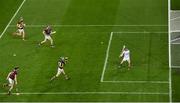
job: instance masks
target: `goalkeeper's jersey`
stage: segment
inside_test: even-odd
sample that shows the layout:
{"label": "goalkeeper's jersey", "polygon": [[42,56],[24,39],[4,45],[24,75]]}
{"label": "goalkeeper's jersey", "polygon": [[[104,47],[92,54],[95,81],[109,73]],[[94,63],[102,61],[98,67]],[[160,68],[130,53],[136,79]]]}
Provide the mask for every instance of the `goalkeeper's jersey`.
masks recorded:
{"label": "goalkeeper's jersey", "polygon": [[130,51],[128,50],[124,50],[123,52],[124,58],[129,58],[130,56]]}

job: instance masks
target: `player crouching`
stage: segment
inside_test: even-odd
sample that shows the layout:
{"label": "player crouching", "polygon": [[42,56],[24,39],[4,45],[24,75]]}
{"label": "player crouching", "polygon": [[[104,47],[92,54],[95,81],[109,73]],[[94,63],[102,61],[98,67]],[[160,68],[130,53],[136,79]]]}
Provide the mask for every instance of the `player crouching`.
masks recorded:
{"label": "player crouching", "polygon": [[121,62],[119,67],[121,67],[121,66],[126,60],[128,63],[128,69],[129,71],[131,66],[130,55],[130,50],[127,50],[129,49],[125,47],[125,44],[122,49],[122,51],[119,57],[119,58],[123,57],[123,58]]}
{"label": "player crouching", "polygon": [[66,74],[64,70],[64,67],[68,60],[68,57],[61,57],[59,61],[58,62],[58,67],[57,74],[56,75],[52,77],[50,81],[54,80],[55,78],[59,77],[60,74],[63,74],[66,80],[69,80],[69,78]]}
{"label": "player crouching", "polygon": [[49,40],[51,44],[51,47],[54,47],[53,42],[53,40],[51,36],[52,34],[56,33],[56,31],[52,31],[52,28],[48,25],[43,31],[44,36],[44,40],[39,43],[39,45],[45,44],[44,43],[48,40]]}
{"label": "player crouching", "polygon": [[[8,91],[8,95],[10,95],[12,90],[15,84],[16,86],[17,84],[17,74],[19,67],[15,67],[13,71],[12,71],[8,74],[7,79],[9,83],[7,83],[3,84],[3,87],[5,87],[9,86],[10,87]],[[16,89],[16,91],[17,91],[17,90]]]}
{"label": "player crouching", "polygon": [[21,17],[17,24],[18,25],[16,25],[18,30],[14,33],[12,34],[18,36],[22,36],[22,40],[25,40],[25,30],[24,32],[25,25],[23,21],[23,18]]}

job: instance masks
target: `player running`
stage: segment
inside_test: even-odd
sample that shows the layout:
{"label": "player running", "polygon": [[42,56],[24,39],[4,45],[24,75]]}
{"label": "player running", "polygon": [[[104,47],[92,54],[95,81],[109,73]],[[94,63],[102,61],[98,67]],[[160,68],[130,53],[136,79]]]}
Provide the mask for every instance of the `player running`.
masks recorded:
{"label": "player running", "polygon": [[21,17],[16,26],[17,27],[17,31],[14,33],[12,34],[14,35],[23,37],[22,38],[22,40],[25,40],[25,34],[24,27],[25,29],[25,24],[22,17]]}
{"label": "player running", "polygon": [[58,62],[58,67],[57,74],[56,75],[52,77],[50,81],[54,80],[55,78],[59,77],[60,74],[63,74],[66,80],[70,79],[69,78],[65,73],[64,71],[64,67],[68,60],[68,57],[61,57],[59,61]]}
{"label": "player running", "polygon": [[126,45],[124,45],[121,53],[119,57],[119,58],[123,57],[122,62],[121,60],[120,67],[126,60],[128,63],[128,69],[129,71],[131,66],[130,55],[130,50],[127,50],[129,49],[124,46]]}
{"label": "player running", "polygon": [[51,44],[51,47],[54,47],[53,42],[53,40],[51,36],[52,34],[56,33],[56,31],[52,31],[52,28],[48,25],[43,31],[44,36],[44,40],[39,43],[39,45],[45,44],[44,43],[48,40],[49,40]]}
{"label": "player running", "polygon": [[[3,87],[5,87],[9,86],[10,87],[8,91],[8,95],[10,95],[12,90],[15,84],[16,86],[17,84],[17,76],[19,67],[15,67],[13,71],[12,71],[8,74],[7,79],[9,83],[7,83],[3,84]],[[16,89],[16,91],[17,91],[17,90]]]}

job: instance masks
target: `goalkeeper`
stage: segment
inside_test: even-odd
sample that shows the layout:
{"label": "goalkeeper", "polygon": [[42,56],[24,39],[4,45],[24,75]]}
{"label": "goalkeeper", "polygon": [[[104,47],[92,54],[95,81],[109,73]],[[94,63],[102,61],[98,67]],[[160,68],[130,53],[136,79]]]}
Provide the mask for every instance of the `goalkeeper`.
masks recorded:
{"label": "goalkeeper", "polygon": [[122,49],[121,53],[119,57],[120,59],[122,57],[123,58],[120,63],[120,67],[126,60],[128,63],[128,69],[129,71],[131,66],[130,55],[130,50],[127,50],[129,49],[125,47],[125,44]]}

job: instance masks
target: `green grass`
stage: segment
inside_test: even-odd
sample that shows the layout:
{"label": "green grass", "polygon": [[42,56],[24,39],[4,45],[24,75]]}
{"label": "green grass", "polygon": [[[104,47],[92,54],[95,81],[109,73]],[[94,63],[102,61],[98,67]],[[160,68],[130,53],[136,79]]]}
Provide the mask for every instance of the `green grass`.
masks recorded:
{"label": "green grass", "polygon": [[23,0],[1,0],[0,5],[0,7],[3,9],[0,9],[1,16],[0,23],[1,27],[0,25],[0,31],[2,32],[7,24],[8,24],[8,22],[16,11],[22,1]]}
{"label": "green grass", "polygon": [[[9,27],[0,42],[0,60],[1,76],[0,81],[5,82],[6,75],[15,65],[19,65],[20,69],[18,77],[18,86],[21,93],[46,93],[79,92],[83,93],[88,92],[95,92],[97,93],[106,92],[105,94],[50,94],[52,95],[44,94],[23,94],[19,96],[11,95],[13,96],[0,95],[0,101],[38,101],[47,102],[60,101],[64,102],[73,101],[78,102],[82,101],[101,102],[133,102],[169,102],[169,96],[168,94],[169,90],[168,83],[163,84],[159,83],[150,83],[149,81],[168,81],[168,37],[167,33],[154,33],[157,32],[167,32],[167,1],[161,0],[110,0],[59,0],[27,0],[20,11],[16,16],[11,25],[15,25],[19,17],[23,16],[26,24],[29,25],[43,25],[47,24],[66,25],[163,25],[161,26],[91,26],[92,27],[84,26],[75,27],[71,26],[54,27],[52,28],[58,32],[53,36],[55,44],[55,48],[50,48],[48,43],[39,47],[38,44],[43,38],[42,32],[43,27],[26,27],[27,41],[23,41],[19,38],[14,37],[10,34],[16,30],[16,28],[12,26]],[[127,45],[131,51],[132,61],[132,70],[127,71],[126,68],[118,70],[116,67],[119,61],[118,57],[123,44]],[[60,56],[69,56],[69,62],[65,68],[66,73],[72,78],[67,82],[62,76],[53,82],[49,83],[50,78],[57,72],[57,61]],[[100,82],[101,77],[106,56],[106,52],[111,32],[151,32],[149,33],[137,33],[131,34],[125,33],[121,34],[117,33],[113,33],[113,38],[111,43],[107,65],[104,77],[104,81],[147,81],[146,83],[110,83]],[[109,94],[108,92],[127,92],[131,93],[135,92],[142,93],[168,93],[166,94]],[[0,88],[2,93],[7,92],[7,89]],[[13,56],[14,52],[17,56]],[[105,42],[102,45],[101,42]]]}
{"label": "green grass", "polygon": [[180,1],[178,0],[171,0],[171,9],[174,10],[179,10],[180,8],[180,4],[179,6]]}

